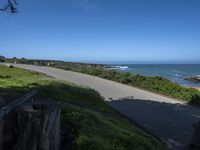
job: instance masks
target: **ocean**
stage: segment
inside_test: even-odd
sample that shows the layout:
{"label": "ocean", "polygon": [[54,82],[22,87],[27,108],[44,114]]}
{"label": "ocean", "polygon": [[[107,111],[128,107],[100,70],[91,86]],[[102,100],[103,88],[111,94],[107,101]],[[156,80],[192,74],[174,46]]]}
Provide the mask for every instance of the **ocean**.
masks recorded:
{"label": "ocean", "polygon": [[111,65],[112,69],[121,70],[119,71],[127,72],[131,72],[136,73],[147,76],[159,76],[164,77],[178,84],[183,86],[187,86],[200,87],[200,82],[196,82],[187,80],[184,80],[184,78],[195,76],[199,76],[200,78],[200,64],[178,64],[174,65],[170,64],[171,65],[162,64],[158,65],[160,64],[153,65],[153,64],[148,65],[144,64],[127,64],[120,65],[122,64],[118,64],[114,65]]}

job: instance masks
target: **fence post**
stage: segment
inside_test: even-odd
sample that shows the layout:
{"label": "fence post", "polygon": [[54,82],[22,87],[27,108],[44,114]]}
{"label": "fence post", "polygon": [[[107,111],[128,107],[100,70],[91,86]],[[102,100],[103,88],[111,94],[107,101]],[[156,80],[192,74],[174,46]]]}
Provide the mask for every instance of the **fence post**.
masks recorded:
{"label": "fence post", "polygon": [[59,104],[55,102],[45,101],[34,101],[34,102],[21,107],[18,112],[18,117],[19,135],[15,150],[23,150],[27,149],[32,150],[59,150],[60,144],[60,106]]}

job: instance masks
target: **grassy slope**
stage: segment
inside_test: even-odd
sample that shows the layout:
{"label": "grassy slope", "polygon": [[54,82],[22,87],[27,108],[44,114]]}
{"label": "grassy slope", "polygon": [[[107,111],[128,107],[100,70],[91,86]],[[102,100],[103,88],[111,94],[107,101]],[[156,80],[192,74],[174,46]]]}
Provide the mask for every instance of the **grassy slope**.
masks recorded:
{"label": "grassy slope", "polygon": [[98,150],[122,150],[126,149],[143,150],[155,150],[166,149],[165,145],[162,144],[158,141],[149,135],[145,133],[133,125],[128,121],[120,117],[110,106],[105,103],[99,94],[95,91],[91,89],[74,85],[74,84],[58,81],[47,77],[47,76],[39,74],[35,72],[30,72],[22,69],[5,67],[6,66],[0,66],[0,96],[1,96],[8,101],[14,98],[18,97],[27,91],[33,89],[33,88],[38,90],[38,95],[41,97],[46,97],[57,100],[62,102],[61,120],[62,146],[65,149]]}

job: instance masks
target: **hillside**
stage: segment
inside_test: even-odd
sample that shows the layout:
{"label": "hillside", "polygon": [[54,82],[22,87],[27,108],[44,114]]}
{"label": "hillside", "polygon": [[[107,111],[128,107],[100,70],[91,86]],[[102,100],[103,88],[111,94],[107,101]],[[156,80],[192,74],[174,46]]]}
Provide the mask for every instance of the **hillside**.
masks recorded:
{"label": "hillside", "polygon": [[162,144],[157,140],[132,124],[128,120],[124,119],[114,110],[108,105],[104,101],[102,97],[95,91],[86,87],[82,87],[75,85],[71,83],[67,83],[63,81],[58,81],[40,73],[27,71],[22,69],[0,66],[0,96],[7,102],[11,101],[16,98],[20,96],[26,92],[32,89],[37,89],[39,97],[44,97],[62,102],[61,121],[61,141],[63,149],[85,149],[90,150],[96,149],[103,150],[112,149],[110,150],[123,149],[136,149],[145,150],[150,149],[155,150],[166,149],[165,145]]}

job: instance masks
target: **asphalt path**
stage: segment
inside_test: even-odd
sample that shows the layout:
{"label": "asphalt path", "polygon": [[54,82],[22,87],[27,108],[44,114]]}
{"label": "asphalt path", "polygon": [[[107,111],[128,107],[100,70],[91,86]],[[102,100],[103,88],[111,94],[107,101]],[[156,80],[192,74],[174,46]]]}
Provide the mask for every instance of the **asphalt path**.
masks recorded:
{"label": "asphalt path", "polygon": [[14,66],[47,74],[48,75],[60,80],[65,80],[81,85],[87,86],[96,90],[102,95],[109,104],[120,112],[127,117],[131,119],[143,128],[154,135],[160,138],[163,142],[167,143],[170,149],[179,150],[183,149],[190,139],[192,134],[193,128],[193,124],[197,121],[200,116],[200,108],[195,107],[187,104],[182,101],[160,95],[150,92],[118,83],[97,77],[75,72],[69,71],[48,67],[36,66],[30,65],[14,64]]}

